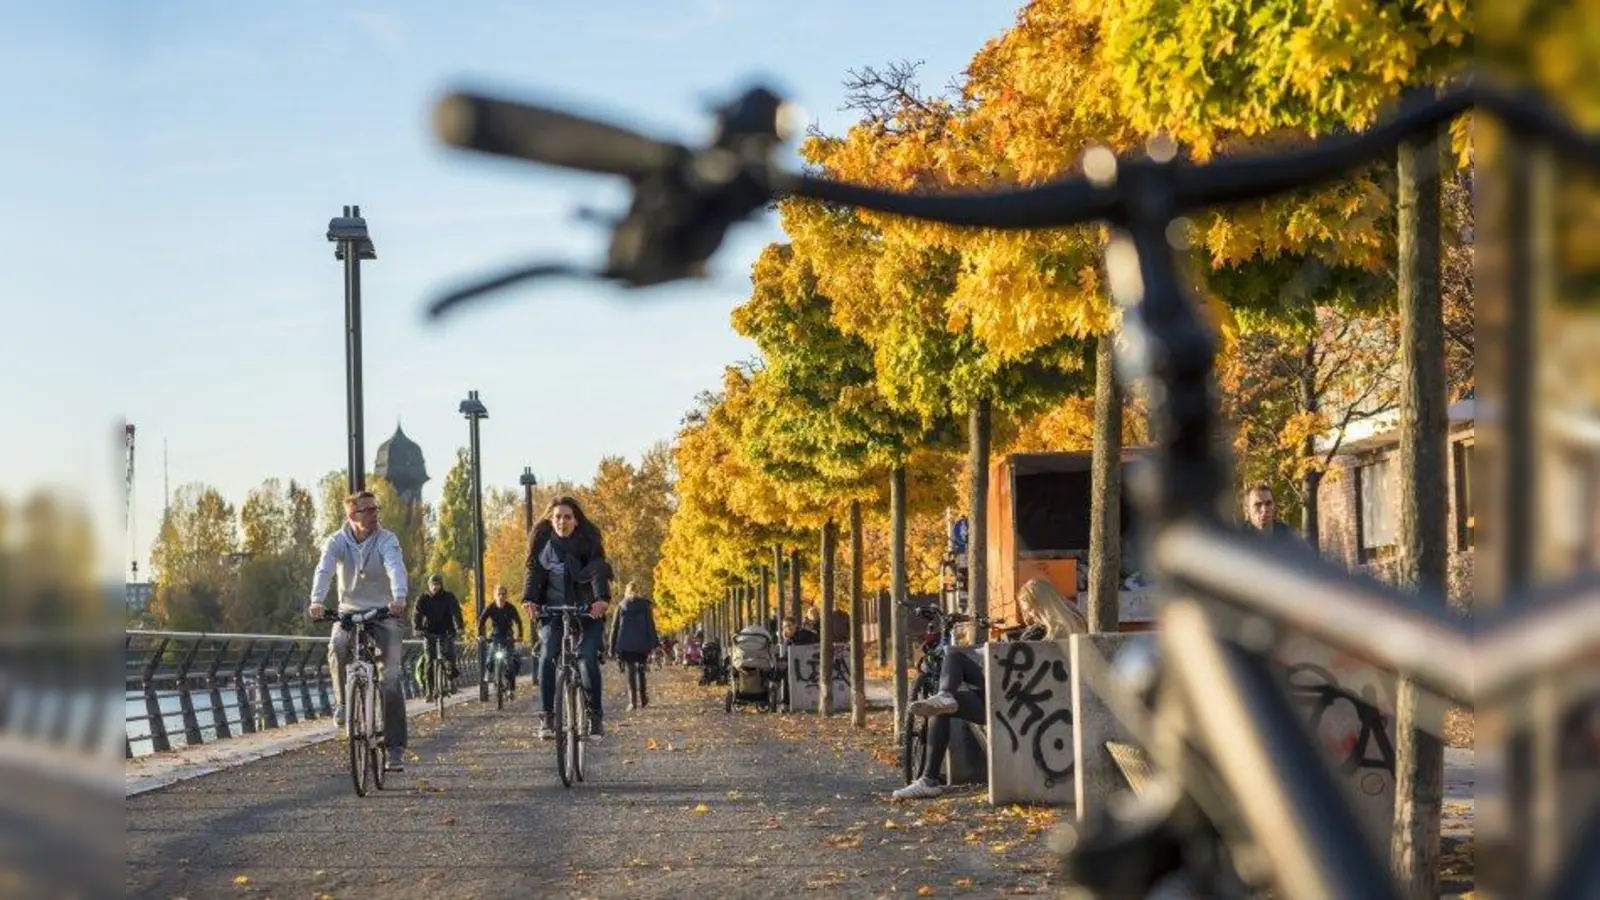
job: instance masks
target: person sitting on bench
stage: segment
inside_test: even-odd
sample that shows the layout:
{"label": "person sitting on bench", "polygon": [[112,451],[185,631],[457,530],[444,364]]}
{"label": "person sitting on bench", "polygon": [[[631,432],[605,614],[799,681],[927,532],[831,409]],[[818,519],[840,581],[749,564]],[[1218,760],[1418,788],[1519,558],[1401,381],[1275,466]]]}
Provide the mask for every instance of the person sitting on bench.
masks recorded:
{"label": "person sitting on bench", "polygon": [[[987,724],[983,665],[971,655],[949,647],[942,659],[938,693],[909,704],[908,713],[928,718],[927,736],[921,777],[891,794],[896,800],[936,798],[942,794],[944,761],[950,741],[953,717],[982,726]],[[1020,641],[1057,640],[1088,631],[1085,616],[1052,585],[1041,577],[1027,583],[1018,594],[1018,609],[1027,626],[1007,632],[1006,639]]]}

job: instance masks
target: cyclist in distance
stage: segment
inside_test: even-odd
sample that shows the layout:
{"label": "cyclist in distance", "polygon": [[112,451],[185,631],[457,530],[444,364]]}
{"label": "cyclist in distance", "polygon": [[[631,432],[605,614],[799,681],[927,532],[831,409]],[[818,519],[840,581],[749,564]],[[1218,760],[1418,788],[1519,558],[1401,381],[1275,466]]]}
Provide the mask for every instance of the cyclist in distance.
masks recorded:
{"label": "cyclist in distance", "polygon": [[[893,792],[892,797],[897,800],[934,798],[941,795],[943,766],[951,735],[951,715],[981,726],[988,722],[983,698],[985,682],[982,665],[969,654],[958,652],[952,647],[942,659],[937,693],[909,704],[908,715],[928,717],[928,727],[922,777]],[[1027,626],[1007,631],[1006,639],[1015,641],[1062,640],[1073,634],[1088,632],[1087,621],[1083,614],[1050,583],[1041,577],[1029,581],[1018,594],[1018,609]]]}
{"label": "cyclist in distance", "polygon": [[[516,643],[522,638],[523,626],[520,617],[508,601],[509,590],[503,584],[496,586],[493,603],[486,607],[478,622],[479,633],[488,633],[489,647],[491,658],[496,646],[504,646],[507,650],[511,683],[513,686],[520,671],[520,658],[515,652]],[[485,628],[486,622],[490,628]]]}
{"label": "cyclist in distance", "polygon": [[[452,680],[458,677],[456,662],[456,636],[465,629],[458,598],[451,592],[444,589],[442,574],[434,573],[429,579],[428,590],[418,600],[412,623],[417,634],[438,638],[438,649],[445,659],[449,676]],[[430,641],[425,651],[431,655],[433,648]],[[428,658],[429,668],[425,670],[431,672],[431,658]]]}
{"label": "cyclist in distance", "polygon": [[[387,608],[391,617],[372,624],[381,658],[380,692],[382,697],[385,738],[388,748],[387,771],[403,772],[403,752],[407,739],[406,708],[402,690],[403,630],[408,582],[400,544],[395,534],[379,526],[379,505],[370,491],[349,493],[344,501],[347,518],[345,525],[327,538],[314,573],[308,615],[319,619],[324,613],[323,600],[336,576],[338,585],[337,610],[342,614]],[[330,634],[329,658],[337,724],[344,725],[344,681],[353,633],[335,621]]]}
{"label": "cyclist in distance", "polygon": [[604,619],[610,602],[610,567],[606,561],[602,533],[585,516],[575,498],[561,497],[553,501],[531,531],[522,600],[529,622],[538,621],[541,646],[539,664],[541,719],[539,735],[542,740],[554,739],[552,718],[555,700],[555,667],[565,629],[562,617],[544,617],[540,609],[546,605],[587,607],[588,617],[581,620],[580,673],[588,705],[592,739],[602,737],[602,688],[599,652],[605,629]]}

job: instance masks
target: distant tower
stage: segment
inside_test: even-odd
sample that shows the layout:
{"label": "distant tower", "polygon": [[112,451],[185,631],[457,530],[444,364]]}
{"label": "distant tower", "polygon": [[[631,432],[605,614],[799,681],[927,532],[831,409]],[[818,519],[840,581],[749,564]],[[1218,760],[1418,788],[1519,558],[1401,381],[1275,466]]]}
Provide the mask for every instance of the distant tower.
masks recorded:
{"label": "distant tower", "polygon": [[374,472],[391,483],[402,498],[414,505],[421,503],[421,488],[429,479],[425,469],[425,464],[421,447],[406,436],[397,421],[396,430],[392,436],[377,447]]}

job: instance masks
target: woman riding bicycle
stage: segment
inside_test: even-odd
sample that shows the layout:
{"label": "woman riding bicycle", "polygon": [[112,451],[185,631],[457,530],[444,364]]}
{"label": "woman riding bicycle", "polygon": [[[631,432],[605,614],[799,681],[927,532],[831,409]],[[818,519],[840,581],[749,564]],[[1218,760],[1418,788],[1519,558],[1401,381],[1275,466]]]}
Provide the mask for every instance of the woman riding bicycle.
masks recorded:
{"label": "woman riding bicycle", "polygon": [[[942,793],[943,766],[951,735],[951,716],[982,726],[988,724],[984,696],[985,679],[981,663],[970,654],[957,652],[953,648],[943,656],[937,693],[908,705],[909,715],[928,717],[928,724],[925,754],[921,777],[892,793],[893,799],[921,799],[939,797]],[[1018,610],[1026,625],[1007,633],[1006,639],[1018,641],[1061,640],[1071,635],[1089,632],[1084,615],[1051,584],[1042,578],[1034,578],[1018,594]]]}
{"label": "woman riding bicycle", "polygon": [[545,618],[540,609],[545,606],[578,606],[585,610],[579,649],[580,675],[588,705],[592,739],[602,737],[602,687],[599,652],[605,629],[604,619],[610,600],[610,567],[606,560],[602,536],[598,528],[587,519],[577,501],[568,496],[555,499],[531,531],[522,604],[530,622],[538,621],[541,644],[539,663],[542,719],[539,734],[541,740],[554,740],[553,722],[556,658],[564,636],[564,619],[556,616]]}

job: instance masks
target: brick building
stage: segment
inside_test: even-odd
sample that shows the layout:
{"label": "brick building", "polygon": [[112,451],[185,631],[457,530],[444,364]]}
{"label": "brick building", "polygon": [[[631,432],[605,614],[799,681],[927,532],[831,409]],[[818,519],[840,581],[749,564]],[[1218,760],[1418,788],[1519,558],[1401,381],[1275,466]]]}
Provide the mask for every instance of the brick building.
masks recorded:
{"label": "brick building", "polygon": [[[1399,525],[1398,415],[1352,424],[1319,487],[1319,526],[1323,556],[1385,580],[1392,580]],[[1537,485],[1542,500],[1537,511],[1539,567],[1551,576],[1594,566],[1600,559],[1600,416],[1549,410],[1546,415],[1545,443],[1539,454]],[[1449,594],[1453,601],[1471,606],[1474,547],[1473,463],[1476,444],[1476,400],[1468,398],[1449,406],[1449,465],[1447,474],[1449,538]]]}
{"label": "brick building", "polygon": [[[1349,567],[1392,581],[1399,528],[1398,490],[1400,477],[1398,412],[1352,423],[1347,427],[1338,453],[1331,461],[1318,489],[1318,522],[1322,555]],[[1470,606],[1474,529],[1471,474],[1475,442],[1475,399],[1465,399],[1449,406],[1449,462],[1447,478],[1450,576],[1449,594],[1454,601]]]}

